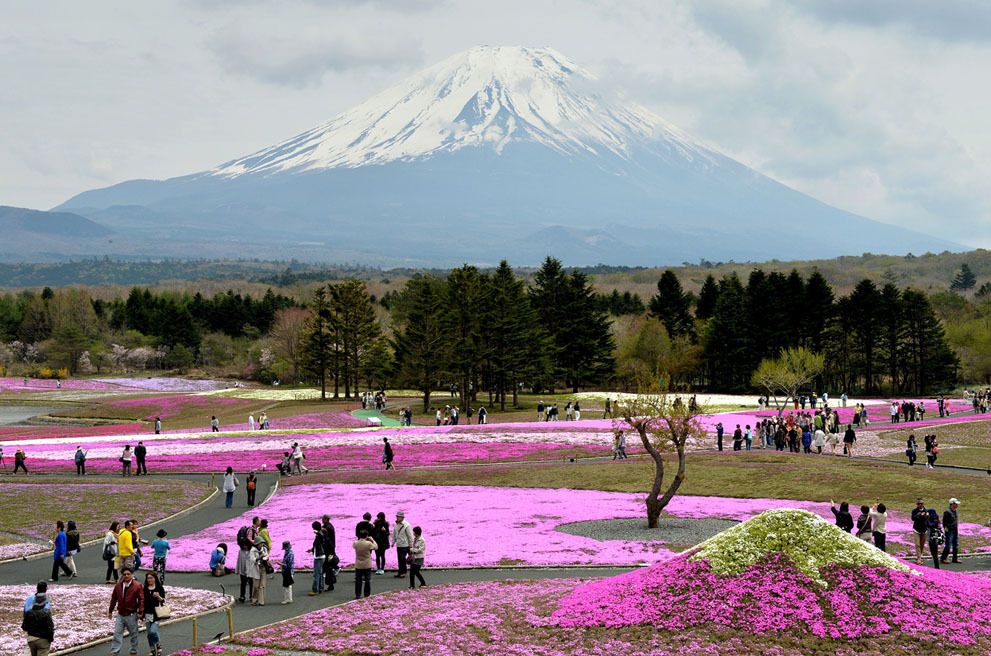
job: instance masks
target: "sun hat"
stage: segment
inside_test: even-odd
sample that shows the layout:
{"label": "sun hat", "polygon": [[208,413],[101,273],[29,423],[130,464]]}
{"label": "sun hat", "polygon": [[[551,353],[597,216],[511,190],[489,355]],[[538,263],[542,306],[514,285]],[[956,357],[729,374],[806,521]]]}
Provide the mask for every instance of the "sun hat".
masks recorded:
{"label": "sun hat", "polygon": [[954,504],[958,505],[960,504],[959,500],[955,498],[951,498],[949,501],[949,502],[952,506]]}
{"label": "sun hat", "polygon": [[396,512],[397,517],[404,517],[405,515],[404,511],[400,511],[402,510]]}

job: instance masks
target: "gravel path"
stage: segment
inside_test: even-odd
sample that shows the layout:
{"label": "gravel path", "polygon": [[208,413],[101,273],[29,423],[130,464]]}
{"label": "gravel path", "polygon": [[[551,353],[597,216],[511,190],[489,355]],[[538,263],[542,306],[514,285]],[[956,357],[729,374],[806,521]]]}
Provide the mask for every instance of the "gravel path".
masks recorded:
{"label": "gravel path", "polygon": [[598,540],[661,541],[670,544],[695,545],[737,524],[735,520],[729,520],[710,518],[687,518],[663,517],[659,519],[659,526],[656,530],[648,528],[646,518],[641,517],[577,522],[558,526],[557,530],[569,534]]}

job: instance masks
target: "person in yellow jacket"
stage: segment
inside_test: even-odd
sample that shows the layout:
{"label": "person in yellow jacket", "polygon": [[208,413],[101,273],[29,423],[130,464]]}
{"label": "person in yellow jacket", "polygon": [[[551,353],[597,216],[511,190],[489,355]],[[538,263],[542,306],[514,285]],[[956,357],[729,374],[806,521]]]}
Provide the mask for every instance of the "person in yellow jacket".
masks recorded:
{"label": "person in yellow jacket", "polygon": [[133,534],[131,530],[131,521],[126,521],[123,528],[118,535],[118,554],[120,561],[120,570],[129,569],[133,571],[134,563],[135,546],[133,540]]}

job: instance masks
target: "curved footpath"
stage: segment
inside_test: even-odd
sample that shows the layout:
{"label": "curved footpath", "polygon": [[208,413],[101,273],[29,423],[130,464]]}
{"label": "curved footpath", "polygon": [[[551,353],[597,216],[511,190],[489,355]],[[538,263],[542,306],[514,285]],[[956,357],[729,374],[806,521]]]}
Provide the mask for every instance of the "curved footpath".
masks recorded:
{"label": "curved footpath", "polygon": [[[335,591],[314,597],[307,596],[312,578],[309,572],[297,572],[293,605],[281,605],[281,586],[278,574],[271,578],[268,588],[266,607],[235,604],[233,615],[235,633],[248,630],[353,600],[353,574],[347,571],[342,573]],[[510,578],[530,579],[611,576],[634,568],[629,567],[561,568],[534,569],[495,568],[434,570],[427,567],[423,573],[429,585],[468,581],[486,581]],[[224,507],[224,495],[219,494],[195,511],[171,521],[157,524],[167,529],[171,542],[180,542],[184,537],[248,511],[243,490],[238,490],[232,510]],[[223,592],[237,597],[240,578],[233,574],[222,578],[211,577],[205,572],[209,554],[203,553],[204,573],[171,572],[167,577],[167,587],[178,586]],[[35,560],[10,562],[0,565],[0,585],[32,584],[49,578],[52,560],[48,557]],[[108,604],[111,586],[104,584],[105,565],[99,548],[91,546],[75,557],[80,576],[72,583],[97,585],[106,590]],[[164,648],[169,652],[190,647],[192,643],[192,622],[187,620],[164,626],[161,631]],[[209,642],[220,634],[227,636],[226,612],[220,611],[198,618],[199,642]],[[372,589],[375,594],[408,586],[408,579],[394,579],[388,571],[384,576],[373,576]],[[991,570],[991,554],[965,558],[964,564],[947,566],[952,570]],[[258,500],[266,500],[276,487],[277,475],[263,472],[259,477]],[[354,525],[342,523],[336,526],[342,548],[347,548]],[[76,653],[87,655],[107,654],[107,644],[101,644]],[[308,545],[294,545],[298,562],[306,563]],[[181,475],[186,480],[207,481],[210,474]],[[279,543],[278,517],[268,517],[273,524],[273,539]],[[456,539],[456,536],[436,536],[432,539]],[[144,538],[151,538],[155,532],[146,530]],[[390,563],[395,559],[395,551],[390,550]],[[257,506],[261,516],[265,516],[264,507]]]}

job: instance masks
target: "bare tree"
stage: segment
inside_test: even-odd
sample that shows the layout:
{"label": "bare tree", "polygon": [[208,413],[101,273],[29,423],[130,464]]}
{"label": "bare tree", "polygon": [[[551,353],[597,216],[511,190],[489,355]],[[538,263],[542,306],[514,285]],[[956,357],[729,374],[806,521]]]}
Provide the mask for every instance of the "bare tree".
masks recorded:
{"label": "bare tree", "polygon": [[300,378],[301,351],[302,339],[310,314],[306,308],[283,308],[277,312],[269,334],[273,351],[291,367],[293,383],[298,382]]}
{"label": "bare tree", "polygon": [[[647,386],[642,383],[638,385],[639,393],[618,403],[622,418],[614,421],[614,430],[632,429],[638,434],[644,447],[654,464],[654,480],[646,500],[647,519],[649,528],[657,528],[659,515],[675,495],[686,477],[686,449],[690,443],[701,439],[706,434],[697,417],[705,411],[701,407],[685,401],[679,396],[670,395],[655,384]],[[664,490],[665,467],[664,454],[677,454],[677,471]]]}
{"label": "bare tree", "polygon": [[764,391],[773,398],[779,417],[790,399],[794,399],[802,388],[810,383],[824,370],[825,364],[824,356],[813,352],[803,347],[785,349],[777,358],[763,360],[751,377],[751,383]]}

